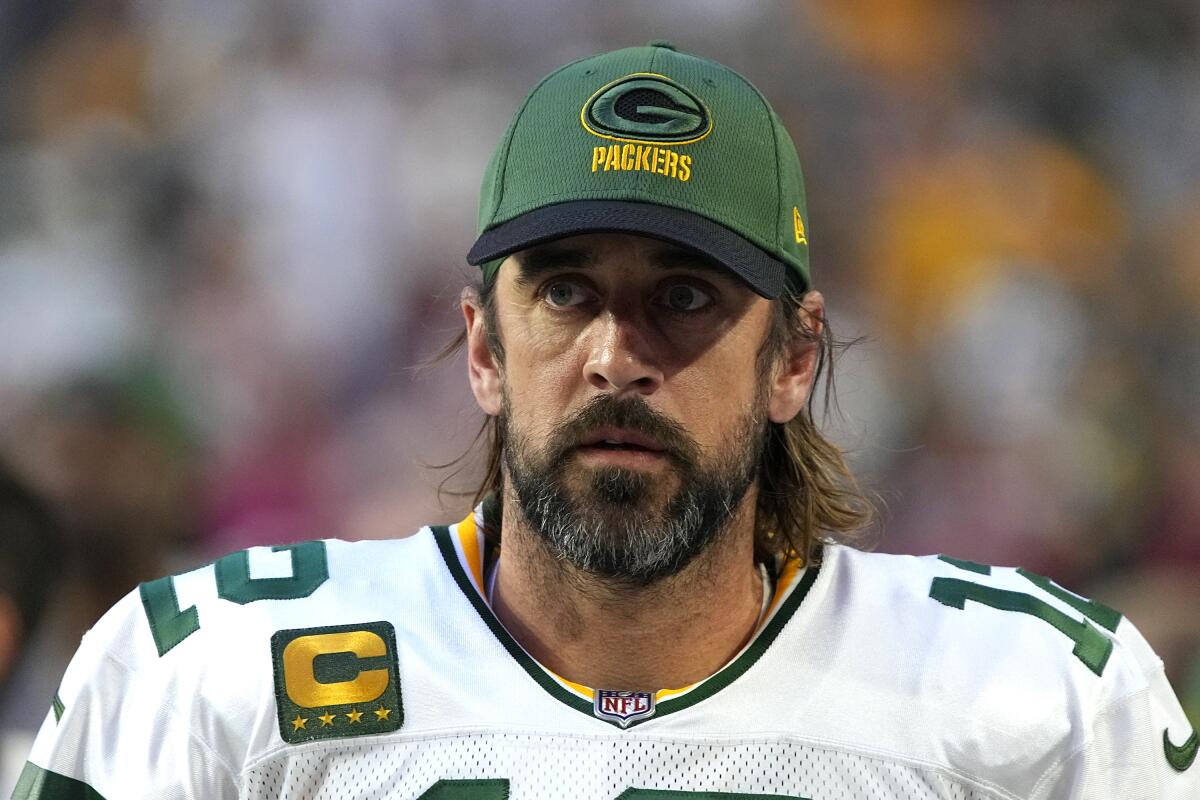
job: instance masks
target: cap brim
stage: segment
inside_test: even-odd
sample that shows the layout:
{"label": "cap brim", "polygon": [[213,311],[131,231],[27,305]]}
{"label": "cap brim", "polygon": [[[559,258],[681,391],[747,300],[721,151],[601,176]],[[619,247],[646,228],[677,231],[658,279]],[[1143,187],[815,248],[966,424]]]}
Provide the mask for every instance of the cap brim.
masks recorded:
{"label": "cap brim", "polygon": [[781,295],[785,282],[786,265],[735,232],[709,219],[681,209],[654,204],[627,201],[587,200],[560,203],[536,209],[494,227],[480,235],[466,257],[469,264],[478,265],[545,242],[576,234],[610,232],[642,234],[700,252],[725,266],[746,282],[754,292],[771,300]]}

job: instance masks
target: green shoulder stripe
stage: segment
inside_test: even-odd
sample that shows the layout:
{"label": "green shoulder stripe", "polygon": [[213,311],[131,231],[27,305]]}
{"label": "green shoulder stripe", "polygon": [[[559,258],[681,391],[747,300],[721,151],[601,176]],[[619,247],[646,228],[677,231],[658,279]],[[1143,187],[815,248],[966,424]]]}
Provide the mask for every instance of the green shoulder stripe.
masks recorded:
{"label": "green shoulder stripe", "polygon": [[85,783],[77,780],[39,767],[27,761],[18,781],[11,800],[104,800],[103,796]]}

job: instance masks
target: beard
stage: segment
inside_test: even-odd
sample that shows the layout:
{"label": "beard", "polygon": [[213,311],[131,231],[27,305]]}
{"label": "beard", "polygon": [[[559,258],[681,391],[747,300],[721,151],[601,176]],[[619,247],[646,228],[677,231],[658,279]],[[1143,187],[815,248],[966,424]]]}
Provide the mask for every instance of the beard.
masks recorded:
{"label": "beard", "polygon": [[[767,436],[765,398],[760,396],[708,458],[682,425],[653,410],[640,399],[597,396],[574,415],[553,429],[544,447],[535,448],[514,424],[506,393],[499,422],[505,470],[524,519],[541,543],[554,557],[612,585],[643,588],[678,573],[720,539],[754,479]],[[609,425],[650,435],[660,444],[669,463],[668,474],[655,474],[619,467],[586,468],[575,461],[575,449],[589,432]]]}

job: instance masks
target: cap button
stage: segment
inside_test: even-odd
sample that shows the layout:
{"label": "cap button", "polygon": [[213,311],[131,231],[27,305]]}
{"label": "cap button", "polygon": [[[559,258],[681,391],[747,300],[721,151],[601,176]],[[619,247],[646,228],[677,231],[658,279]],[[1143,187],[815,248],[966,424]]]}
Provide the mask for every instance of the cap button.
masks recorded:
{"label": "cap button", "polygon": [[647,46],[652,47],[658,47],[668,49],[673,51],[677,50],[676,46],[668,40],[664,39],[655,39],[648,42]]}

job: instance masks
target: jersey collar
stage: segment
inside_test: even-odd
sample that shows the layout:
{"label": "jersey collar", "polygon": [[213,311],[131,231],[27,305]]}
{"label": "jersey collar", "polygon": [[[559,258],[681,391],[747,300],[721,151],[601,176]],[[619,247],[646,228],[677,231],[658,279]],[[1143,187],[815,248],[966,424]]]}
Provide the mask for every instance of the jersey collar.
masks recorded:
{"label": "jersey collar", "polygon": [[[498,620],[487,602],[485,566],[491,546],[483,534],[483,506],[455,526],[434,526],[433,533],[441,554],[460,589],[498,640],[535,682],[561,702],[591,716],[595,707],[596,690],[568,680],[543,666],[527,653]],[[800,605],[820,571],[816,564],[803,566],[798,558],[784,562],[775,582],[773,594],[754,634],[740,652],[712,676],[685,687],[659,690],[654,694],[655,710],[651,720],[690,707],[723,689],[747,671],[765,652]]]}

